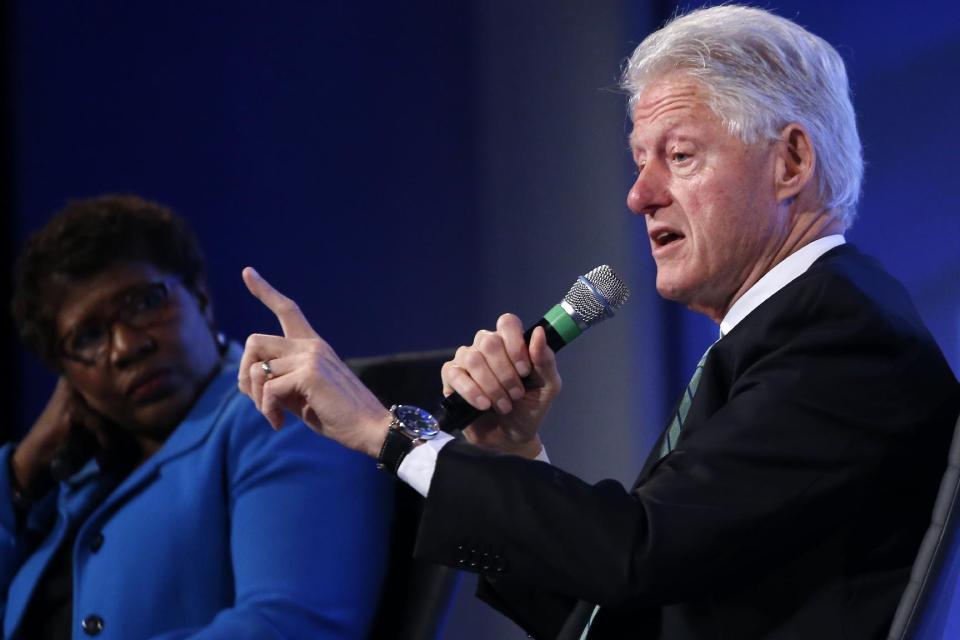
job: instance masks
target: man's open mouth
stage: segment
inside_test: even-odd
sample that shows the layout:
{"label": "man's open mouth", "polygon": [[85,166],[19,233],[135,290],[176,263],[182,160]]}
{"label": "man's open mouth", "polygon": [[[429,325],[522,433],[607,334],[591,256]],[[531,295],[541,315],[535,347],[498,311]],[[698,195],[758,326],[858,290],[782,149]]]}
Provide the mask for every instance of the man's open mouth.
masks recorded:
{"label": "man's open mouth", "polygon": [[657,247],[663,247],[683,238],[683,235],[673,231],[666,230],[656,233],[651,236]]}

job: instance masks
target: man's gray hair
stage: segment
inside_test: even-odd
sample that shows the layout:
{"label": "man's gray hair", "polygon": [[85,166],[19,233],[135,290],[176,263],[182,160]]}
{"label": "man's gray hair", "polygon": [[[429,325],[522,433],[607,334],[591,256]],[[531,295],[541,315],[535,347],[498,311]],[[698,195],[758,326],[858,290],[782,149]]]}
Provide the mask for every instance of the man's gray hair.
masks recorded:
{"label": "man's gray hair", "polygon": [[749,143],[776,139],[788,123],[798,123],[808,132],[817,156],[815,173],[822,205],[841,221],[845,229],[853,223],[863,175],[862,147],[857,130],[845,66],[838,52],[826,41],[789,20],[753,7],[727,5],[697,10],[677,18],[646,38],[631,55],[622,76],[622,85],[630,94],[630,112],[648,82],[673,71],[682,71],[705,86],[711,95],[709,106],[732,134]]}

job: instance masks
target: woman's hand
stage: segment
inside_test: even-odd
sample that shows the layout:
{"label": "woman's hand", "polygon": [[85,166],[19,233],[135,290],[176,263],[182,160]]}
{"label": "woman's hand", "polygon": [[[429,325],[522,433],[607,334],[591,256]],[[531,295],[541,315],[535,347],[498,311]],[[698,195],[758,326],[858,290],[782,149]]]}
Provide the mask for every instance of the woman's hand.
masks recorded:
{"label": "woman's hand", "polygon": [[15,482],[28,496],[38,497],[52,486],[51,466],[62,454],[69,441],[80,436],[77,430],[86,430],[96,441],[101,448],[106,447],[108,435],[104,419],[88,407],[80,395],[74,390],[65,377],[61,377],[44,409],[21,443],[16,447],[11,462]]}

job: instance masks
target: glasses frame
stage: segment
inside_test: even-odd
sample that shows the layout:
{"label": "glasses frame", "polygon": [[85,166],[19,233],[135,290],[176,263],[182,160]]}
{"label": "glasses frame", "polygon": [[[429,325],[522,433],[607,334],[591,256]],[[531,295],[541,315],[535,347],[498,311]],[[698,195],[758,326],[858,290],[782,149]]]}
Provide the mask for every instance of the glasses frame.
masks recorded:
{"label": "glasses frame", "polygon": [[[57,342],[57,350],[61,358],[91,366],[101,362],[105,354],[108,353],[113,343],[115,326],[119,321],[129,328],[141,330],[160,325],[171,319],[170,313],[175,307],[170,284],[173,278],[165,278],[161,280],[133,285],[116,294],[113,298],[114,310],[101,319],[91,323],[85,319],[71,327]],[[92,358],[81,355],[67,346],[77,333],[79,328],[83,328],[97,324],[106,337],[102,345],[98,347],[97,352]],[[163,304],[158,310],[160,317],[144,321],[136,321],[137,310],[132,308],[135,302],[145,299],[151,292],[162,292]],[[144,292],[143,296],[134,297],[135,293]]]}

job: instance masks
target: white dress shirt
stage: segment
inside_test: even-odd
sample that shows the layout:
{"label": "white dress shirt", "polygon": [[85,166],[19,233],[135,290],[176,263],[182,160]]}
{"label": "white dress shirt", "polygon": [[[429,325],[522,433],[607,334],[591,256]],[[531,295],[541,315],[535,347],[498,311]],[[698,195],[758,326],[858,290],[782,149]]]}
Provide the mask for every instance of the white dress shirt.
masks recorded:
{"label": "white dress shirt", "polygon": [[[806,271],[818,258],[831,249],[845,243],[844,237],[838,234],[824,237],[807,244],[788,256],[765,274],[734,303],[720,323],[720,336],[725,335],[768,298]],[[403,460],[398,470],[398,477],[412,487],[422,495],[427,496],[434,472],[439,451],[454,438],[449,434],[441,432],[435,438],[415,447]],[[535,459],[546,462],[550,462],[544,448]]]}

